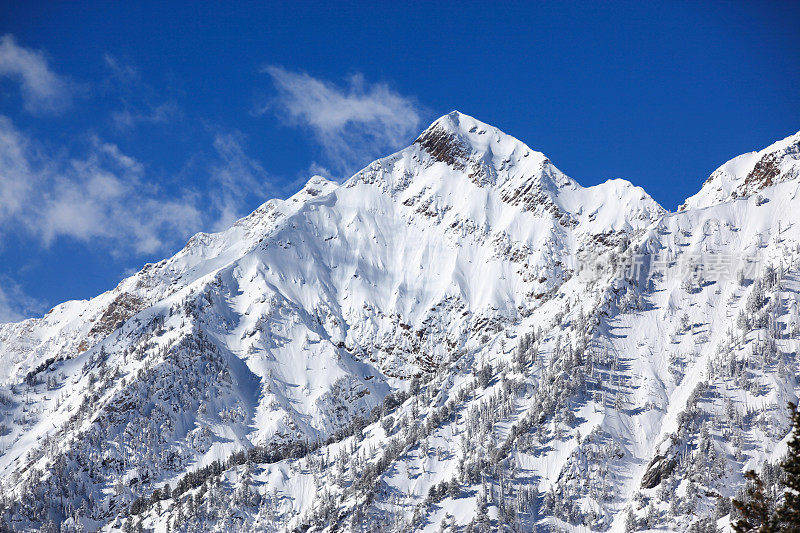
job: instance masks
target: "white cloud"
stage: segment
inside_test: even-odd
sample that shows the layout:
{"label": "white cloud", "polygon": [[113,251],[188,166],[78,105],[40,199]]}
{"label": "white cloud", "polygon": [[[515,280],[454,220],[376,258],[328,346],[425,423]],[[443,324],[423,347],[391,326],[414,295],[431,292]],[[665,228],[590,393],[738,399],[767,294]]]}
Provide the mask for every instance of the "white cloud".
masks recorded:
{"label": "white cloud", "polygon": [[122,152],[118,146],[95,137],[90,139],[85,153],[79,157],[69,157],[58,151],[46,150],[16,128],[9,118],[0,116],[0,245],[6,232],[15,231],[32,235],[42,246],[49,246],[58,239],[65,237],[109,248],[112,253],[120,256],[164,252],[199,230],[222,231],[251,209],[277,193],[261,164],[248,156],[242,146],[243,136],[238,133],[216,134],[213,142],[214,156],[204,160],[200,169],[190,168],[192,182],[201,174],[210,177],[202,194],[187,188],[167,192],[152,178],[148,179],[145,167],[137,160]]}
{"label": "white cloud", "polygon": [[0,240],[3,235],[2,230],[24,231],[36,237],[46,247],[59,237],[69,237],[86,242],[101,240],[110,244],[117,253],[152,253],[163,249],[176,240],[188,235],[202,226],[203,216],[194,195],[187,193],[176,199],[165,199],[157,185],[144,179],[144,169],[139,162],[121,152],[116,145],[92,139],[86,156],[75,158],[48,155],[14,126],[7,117],[0,117],[0,229]]}
{"label": "white cloud", "polygon": [[13,35],[7,34],[0,38],[0,75],[12,78],[20,83],[20,89],[25,109],[33,113],[47,113],[58,112],[69,105],[73,96],[74,88],[69,81],[50,70],[46,59],[42,53],[18,45]]}
{"label": "white cloud", "polygon": [[361,75],[352,76],[347,87],[340,87],[304,73],[291,72],[276,66],[269,66],[263,70],[271,76],[278,93],[275,99],[257,111],[261,113],[272,110],[291,124],[309,128],[331,164],[336,170],[349,173],[368,163],[374,158],[401,147],[412,139],[418,131],[421,120],[420,112],[414,100],[394,92],[388,85],[381,83],[368,84]]}
{"label": "white cloud", "polygon": [[0,171],[0,222],[9,219],[25,207],[25,202],[31,192],[33,178],[28,159],[28,154],[31,150],[26,139],[21,136],[13,127],[9,119],[0,115],[0,163],[2,167]]}
{"label": "white cloud", "polygon": [[10,322],[16,322],[22,320],[27,317],[43,312],[45,308],[44,303],[28,296],[22,291],[21,287],[6,276],[0,276],[0,324]]}

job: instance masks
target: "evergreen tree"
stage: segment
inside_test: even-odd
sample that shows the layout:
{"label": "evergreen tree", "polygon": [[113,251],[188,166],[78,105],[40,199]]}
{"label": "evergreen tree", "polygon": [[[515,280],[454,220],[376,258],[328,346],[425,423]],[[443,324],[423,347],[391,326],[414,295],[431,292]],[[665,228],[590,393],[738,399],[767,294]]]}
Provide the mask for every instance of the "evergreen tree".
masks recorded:
{"label": "evergreen tree", "polygon": [[734,499],[732,504],[741,517],[732,525],[735,533],[749,533],[753,532],[768,533],[776,531],[770,503],[766,498],[763,481],[754,470],[750,470],[744,475],[749,481],[746,488],[743,500]]}
{"label": "evergreen tree", "polygon": [[630,533],[635,532],[638,526],[637,522],[636,517],[631,509],[628,509],[625,522],[625,532]]}
{"label": "evergreen tree", "polygon": [[788,453],[781,465],[784,472],[783,484],[787,487],[784,496],[784,501],[778,511],[778,520],[781,526],[781,530],[794,533],[800,532],[800,408],[792,403],[789,403],[789,408],[792,415],[793,427],[793,435],[788,444]]}

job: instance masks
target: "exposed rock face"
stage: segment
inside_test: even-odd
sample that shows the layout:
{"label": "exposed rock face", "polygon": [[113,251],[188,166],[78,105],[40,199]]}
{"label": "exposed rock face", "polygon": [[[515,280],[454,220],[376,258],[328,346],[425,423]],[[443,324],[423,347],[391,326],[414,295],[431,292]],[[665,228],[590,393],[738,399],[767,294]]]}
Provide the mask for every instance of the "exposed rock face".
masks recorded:
{"label": "exposed rock face", "polygon": [[121,327],[130,318],[144,308],[145,304],[144,300],[130,293],[123,292],[116,297],[108,306],[89,331],[89,335],[93,337],[98,336],[104,336]]}
{"label": "exposed rock face", "polygon": [[660,455],[656,455],[651,461],[641,479],[641,487],[644,489],[651,489],[656,487],[662,483],[674,470],[678,463],[673,459],[669,459]]}
{"label": "exposed rock face", "polygon": [[471,154],[468,145],[461,142],[456,134],[442,126],[437,124],[426,130],[415,142],[435,161],[442,162],[457,170],[464,170],[466,166],[465,163]]}
{"label": "exposed rock face", "polygon": [[778,158],[775,153],[768,153],[761,158],[756,164],[753,169],[746,177],[743,183],[743,189],[751,194],[773,185],[773,180],[780,175],[780,168],[778,164]]}

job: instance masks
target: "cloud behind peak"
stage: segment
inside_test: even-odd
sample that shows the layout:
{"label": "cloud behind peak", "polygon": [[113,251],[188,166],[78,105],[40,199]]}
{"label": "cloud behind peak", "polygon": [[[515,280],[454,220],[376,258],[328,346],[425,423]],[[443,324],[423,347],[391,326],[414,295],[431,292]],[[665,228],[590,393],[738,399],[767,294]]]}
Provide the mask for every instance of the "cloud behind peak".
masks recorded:
{"label": "cloud behind peak", "polygon": [[329,165],[339,172],[349,174],[379,156],[403,146],[417,133],[422,119],[422,112],[414,99],[400,94],[384,83],[368,83],[361,74],[352,75],[344,87],[301,72],[293,72],[278,66],[267,66],[262,69],[271,77],[277,93],[276,97],[259,109],[259,114],[271,111],[291,125],[307,128],[320,146]]}

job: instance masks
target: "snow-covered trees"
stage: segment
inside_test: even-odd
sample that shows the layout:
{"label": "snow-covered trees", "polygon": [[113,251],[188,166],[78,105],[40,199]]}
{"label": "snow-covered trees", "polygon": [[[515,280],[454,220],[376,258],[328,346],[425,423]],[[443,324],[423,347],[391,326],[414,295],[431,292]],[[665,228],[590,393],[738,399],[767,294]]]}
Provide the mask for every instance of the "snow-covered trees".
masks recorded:
{"label": "snow-covered trees", "polygon": [[781,482],[784,487],[783,502],[778,509],[778,521],[781,526],[791,529],[791,527],[800,528],[800,407],[790,402],[789,409],[792,415],[792,434],[788,444],[788,449],[786,457],[782,462],[783,476]]}

